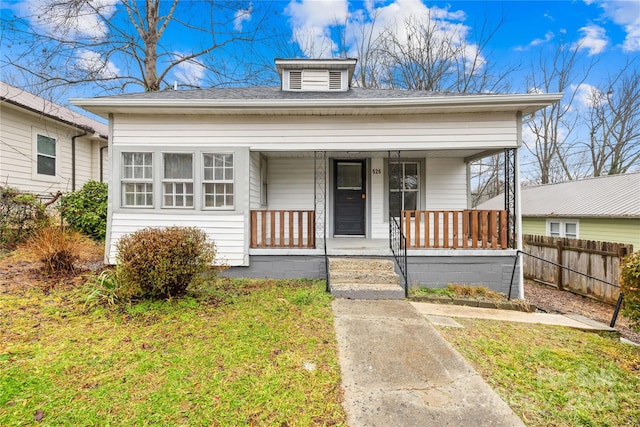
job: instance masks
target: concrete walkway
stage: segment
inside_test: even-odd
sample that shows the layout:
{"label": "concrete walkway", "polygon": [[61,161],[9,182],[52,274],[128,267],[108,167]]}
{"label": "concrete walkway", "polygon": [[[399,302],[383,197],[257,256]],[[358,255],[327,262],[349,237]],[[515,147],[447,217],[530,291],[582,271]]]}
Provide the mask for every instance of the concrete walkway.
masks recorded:
{"label": "concrete walkway", "polygon": [[337,299],[332,302],[344,393],[344,406],[347,413],[347,422],[350,427],[471,426],[525,426],[507,405],[414,307],[410,302],[399,300],[359,300]]}
{"label": "concrete walkway", "polygon": [[603,324],[579,315],[567,315],[540,313],[534,312],[530,313],[512,310],[499,310],[495,309],[430,303],[410,302],[417,312],[426,317],[428,320],[437,325],[450,326],[456,326],[449,322],[451,317],[466,318],[473,318],[513,322],[534,323],[562,326],[588,331],[602,331],[616,333],[615,329]]}

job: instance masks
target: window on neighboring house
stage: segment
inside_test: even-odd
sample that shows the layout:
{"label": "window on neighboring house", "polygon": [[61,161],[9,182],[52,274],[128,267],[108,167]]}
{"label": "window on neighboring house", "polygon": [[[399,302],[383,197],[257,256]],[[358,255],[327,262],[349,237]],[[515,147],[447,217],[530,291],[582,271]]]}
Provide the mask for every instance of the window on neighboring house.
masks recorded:
{"label": "window on neighboring house", "polygon": [[233,154],[221,153],[205,153],[203,156],[204,177],[203,182],[204,208],[225,208],[229,209],[234,207],[234,158]]}
{"label": "window on neighboring house", "polygon": [[399,217],[402,210],[416,210],[419,205],[419,162],[410,162],[390,163],[389,168],[390,204],[390,211],[393,216]]}
{"label": "window on neighboring house", "polygon": [[43,175],[54,176],[56,175],[56,139],[39,134],[37,134],[37,174]]}
{"label": "window on neighboring house", "polygon": [[261,206],[267,206],[268,204],[267,192],[268,188],[267,178],[268,176],[268,162],[266,156],[261,156],[260,159],[260,202]]}
{"label": "window on neighboring house", "polygon": [[171,207],[190,208],[194,206],[194,201],[193,164],[193,155],[190,153],[163,153],[163,207]]}
{"label": "window on neighboring house", "polygon": [[571,238],[575,239],[579,238],[578,227],[578,220],[548,220],[547,222],[548,226],[547,227],[548,231],[547,235],[552,237],[556,237]]}
{"label": "window on neighboring house", "polygon": [[131,152],[124,152],[122,155],[122,178],[121,182],[122,194],[122,205],[125,207],[153,207],[153,157],[152,153]]}

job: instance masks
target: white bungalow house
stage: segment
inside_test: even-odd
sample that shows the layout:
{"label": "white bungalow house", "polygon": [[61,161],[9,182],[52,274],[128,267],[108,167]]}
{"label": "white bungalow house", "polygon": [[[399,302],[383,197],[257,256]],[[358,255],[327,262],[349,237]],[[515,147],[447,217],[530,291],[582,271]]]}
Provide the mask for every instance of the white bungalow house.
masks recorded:
{"label": "white bungalow house", "polygon": [[108,129],[107,125],[8,84],[0,81],[0,185],[11,187],[46,198],[57,192],[76,191],[88,180],[106,181],[107,137]]}
{"label": "white bungalow house", "polygon": [[[226,274],[254,277],[327,277],[327,258],[342,256],[396,258],[408,285],[444,286],[448,283],[482,284],[507,293],[516,260],[515,226],[518,218],[516,198],[518,186],[517,151],[521,144],[522,118],[561,99],[561,94],[473,95],[350,88],[355,59],[329,60],[276,59],[276,64],[281,80],[281,87],[252,87],[145,93],[71,100],[75,104],[110,120],[110,196],[106,261],[114,264],[117,240],[142,227],[175,225],[196,226],[205,230],[215,242],[219,253],[230,267]],[[511,190],[503,209],[489,211],[470,210],[469,162],[505,150],[509,160],[505,179]],[[517,273],[513,296],[522,294]]]}

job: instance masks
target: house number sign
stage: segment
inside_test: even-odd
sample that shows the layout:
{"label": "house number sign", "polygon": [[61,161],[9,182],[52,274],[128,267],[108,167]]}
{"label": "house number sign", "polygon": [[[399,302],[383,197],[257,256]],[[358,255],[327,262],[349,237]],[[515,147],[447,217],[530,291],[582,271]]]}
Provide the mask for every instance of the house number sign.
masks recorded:
{"label": "house number sign", "polygon": [[382,172],[380,168],[373,168],[372,170],[372,174],[374,175],[378,175],[383,173]]}

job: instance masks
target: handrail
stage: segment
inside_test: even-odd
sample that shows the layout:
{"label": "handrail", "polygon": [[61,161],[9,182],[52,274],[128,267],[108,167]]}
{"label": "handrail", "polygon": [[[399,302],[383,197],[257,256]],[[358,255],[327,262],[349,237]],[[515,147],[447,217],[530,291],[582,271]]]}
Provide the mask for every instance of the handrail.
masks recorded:
{"label": "handrail", "polygon": [[[612,283],[568,267],[546,259],[537,256],[517,249],[513,268],[509,290],[509,298],[510,298],[517,261],[519,254],[527,255],[528,256],[553,265],[557,267],[583,276],[593,280],[598,281],[607,285],[612,286],[619,289],[621,287],[619,285]],[[612,319],[610,323],[610,327],[613,328],[614,327],[623,298],[623,293],[620,291]]]}
{"label": "handrail", "polygon": [[408,296],[408,286],[407,263],[407,245],[406,238],[402,232],[400,225],[395,217],[390,217],[390,247],[403,278],[405,298]]}

